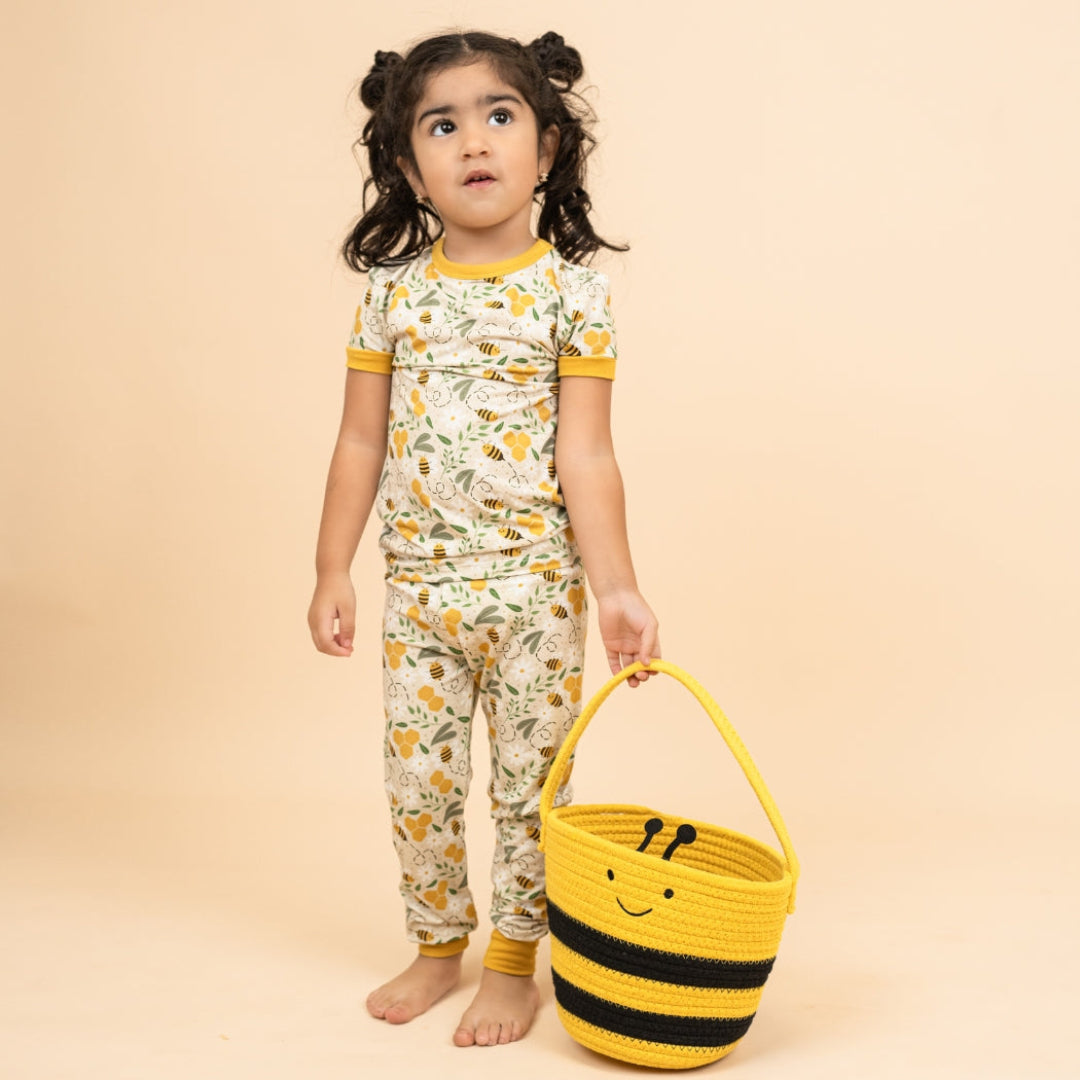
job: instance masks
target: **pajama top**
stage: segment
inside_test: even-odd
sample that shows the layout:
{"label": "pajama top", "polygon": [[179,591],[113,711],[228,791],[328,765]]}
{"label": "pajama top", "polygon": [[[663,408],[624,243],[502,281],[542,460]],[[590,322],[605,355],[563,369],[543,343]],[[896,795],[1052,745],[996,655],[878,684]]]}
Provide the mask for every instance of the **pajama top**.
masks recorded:
{"label": "pajama top", "polygon": [[554,465],[559,378],[564,375],[614,378],[616,347],[607,276],[566,261],[543,239],[513,259],[486,265],[456,264],[444,257],[442,238],[406,266],[373,268],[346,351],[349,368],[392,375],[386,462],[380,480],[377,505],[383,525],[380,543],[392,575],[433,582],[495,578],[574,567],[578,560]]}

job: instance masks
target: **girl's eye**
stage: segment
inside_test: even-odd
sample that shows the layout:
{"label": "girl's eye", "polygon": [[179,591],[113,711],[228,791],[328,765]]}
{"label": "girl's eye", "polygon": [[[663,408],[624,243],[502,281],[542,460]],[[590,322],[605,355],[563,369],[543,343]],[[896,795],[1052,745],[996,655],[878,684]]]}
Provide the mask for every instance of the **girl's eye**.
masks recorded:
{"label": "girl's eye", "polygon": [[489,122],[498,126],[505,126],[512,122],[513,118],[511,114],[506,110],[500,109],[492,113]]}
{"label": "girl's eye", "polygon": [[431,134],[441,136],[451,134],[454,130],[454,125],[449,119],[442,119],[435,122],[431,130]]}

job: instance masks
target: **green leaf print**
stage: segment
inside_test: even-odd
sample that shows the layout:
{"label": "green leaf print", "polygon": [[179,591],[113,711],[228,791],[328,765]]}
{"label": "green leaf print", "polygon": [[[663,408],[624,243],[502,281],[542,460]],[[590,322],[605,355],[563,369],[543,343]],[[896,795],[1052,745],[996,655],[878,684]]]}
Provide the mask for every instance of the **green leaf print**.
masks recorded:
{"label": "green leaf print", "polygon": [[437,522],[430,530],[428,535],[430,539],[441,540],[454,539],[454,534],[443,522]]}
{"label": "green leaf print", "polygon": [[[505,605],[509,610],[516,612],[514,613],[519,613],[523,610],[522,606],[509,603]],[[493,594],[494,596],[494,592],[492,589]]]}
{"label": "green leaf print", "polygon": [[450,821],[453,817],[460,814],[462,810],[463,803],[459,801],[449,804],[444,814],[443,825]]}
{"label": "green leaf print", "polygon": [[459,472],[455,478],[457,484],[461,486],[468,494],[475,476],[475,469],[467,469]]}
{"label": "green leaf print", "polygon": [[489,605],[483,609],[477,617],[475,621],[477,625],[496,625],[505,622],[505,618],[498,614],[498,605]]}
{"label": "green leaf print", "polygon": [[453,734],[456,728],[454,724],[444,723],[438,730],[432,738],[432,744],[436,744],[449,739]]}
{"label": "green leaf print", "polygon": [[430,433],[424,432],[417,438],[413,445],[418,452],[435,453],[435,447],[431,439]]}
{"label": "green leaf print", "polygon": [[461,526],[455,524],[451,524],[451,528],[457,532],[462,535],[467,534],[469,528]]}
{"label": "green leaf print", "polygon": [[452,440],[445,436],[440,433],[437,436],[442,443],[447,446],[452,445]]}
{"label": "green leaf print", "polygon": [[440,657],[444,655],[442,648],[429,646],[422,649],[419,655],[420,660],[430,659]]}
{"label": "green leaf print", "polygon": [[522,639],[522,644],[526,646],[532,654],[535,654],[544,633],[541,629],[525,635]]}

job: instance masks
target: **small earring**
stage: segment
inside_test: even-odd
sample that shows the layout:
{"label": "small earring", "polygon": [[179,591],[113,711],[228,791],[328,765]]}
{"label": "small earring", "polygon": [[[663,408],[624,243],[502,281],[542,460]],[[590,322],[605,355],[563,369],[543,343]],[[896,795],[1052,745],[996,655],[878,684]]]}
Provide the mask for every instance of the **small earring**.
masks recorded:
{"label": "small earring", "polygon": [[550,174],[546,171],[544,171],[539,174],[539,183],[543,184],[547,183]]}

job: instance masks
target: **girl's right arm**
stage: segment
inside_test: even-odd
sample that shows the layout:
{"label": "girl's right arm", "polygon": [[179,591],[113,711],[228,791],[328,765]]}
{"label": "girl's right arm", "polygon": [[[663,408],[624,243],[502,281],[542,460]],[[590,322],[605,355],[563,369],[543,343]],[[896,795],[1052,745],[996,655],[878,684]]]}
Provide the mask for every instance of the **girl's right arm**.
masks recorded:
{"label": "girl's right arm", "polygon": [[342,421],[329,470],[316,553],[317,581],[307,620],[317,650],[332,656],[351,656],[355,622],[355,593],[350,576],[351,564],[374,502],[386,452],[391,379],[388,375],[350,369],[347,373]]}

